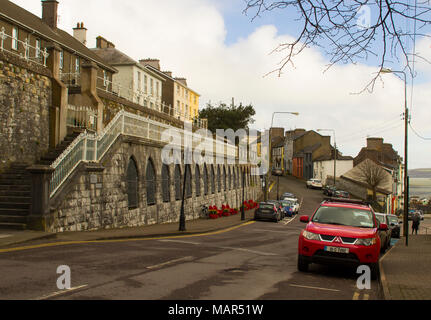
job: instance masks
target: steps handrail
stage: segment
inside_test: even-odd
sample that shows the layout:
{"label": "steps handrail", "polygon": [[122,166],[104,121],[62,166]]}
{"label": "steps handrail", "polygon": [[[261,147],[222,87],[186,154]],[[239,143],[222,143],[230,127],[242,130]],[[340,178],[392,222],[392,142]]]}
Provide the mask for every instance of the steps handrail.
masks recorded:
{"label": "steps handrail", "polygon": [[[104,129],[100,134],[95,134],[85,131],[78,136],[51,165],[54,170],[50,183],[50,198],[54,195],[64,182],[81,162],[99,162],[114,143],[119,135],[125,134],[157,141],[161,143],[162,130],[171,129],[183,137],[184,133],[182,129],[141,116],[121,110],[115,116]],[[222,142],[209,136],[201,136],[205,141],[213,145],[223,144],[223,155],[228,150],[227,157],[231,156],[229,150],[237,147],[231,144]],[[138,125],[134,124],[126,128],[126,118],[146,123],[146,127],[140,126],[141,131],[146,132],[146,136],[132,133],[127,133],[126,130],[135,129]],[[150,133],[151,129],[151,125],[156,127],[156,139]],[[214,152],[217,153],[217,148]]]}

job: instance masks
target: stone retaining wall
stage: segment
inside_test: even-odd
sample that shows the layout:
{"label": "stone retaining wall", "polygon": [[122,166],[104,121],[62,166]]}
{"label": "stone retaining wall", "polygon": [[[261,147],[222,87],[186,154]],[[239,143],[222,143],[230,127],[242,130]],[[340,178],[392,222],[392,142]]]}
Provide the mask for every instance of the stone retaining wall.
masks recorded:
{"label": "stone retaining wall", "polygon": [[0,137],[0,172],[6,168],[13,162],[22,162],[33,163],[41,157],[49,148],[49,109],[51,105],[51,97],[52,87],[50,78],[47,72],[42,72],[39,67],[34,67],[29,63],[18,61],[14,61],[4,53],[0,53]]}
{"label": "stone retaining wall", "polygon": [[[162,182],[161,174],[162,170],[161,151],[162,146],[145,140],[121,136],[98,165],[87,165],[79,174],[70,189],[63,191],[64,195],[55,195],[55,205],[51,211],[51,222],[47,228],[49,232],[59,232],[131,227],[179,221],[181,205],[181,200],[175,200],[174,173],[174,165],[170,165],[169,169],[170,177],[170,202],[163,202],[162,195]],[[187,221],[200,218],[202,205],[217,205],[220,209],[223,204],[228,204],[232,207],[239,207],[242,199],[242,188],[232,188],[225,191],[222,181],[222,191],[217,193],[217,179],[215,194],[211,194],[211,185],[209,180],[209,194],[204,196],[203,166],[200,166],[200,196],[196,196],[195,166],[192,166],[192,197],[185,200],[185,212]],[[128,205],[127,184],[126,177],[128,162],[133,156],[138,168],[138,187],[139,203],[138,208],[129,210]],[[155,167],[156,175],[156,204],[147,206],[145,173],[148,161],[152,161]],[[254,177],[247,186],[245,192],[245,200],[253,199],[257,201],[261,193],[261,189],[258,185],[258,177]],[[184,173],[184,165],[181,165],[181,172]],[[240,168],[231,165],[231,170]]]}

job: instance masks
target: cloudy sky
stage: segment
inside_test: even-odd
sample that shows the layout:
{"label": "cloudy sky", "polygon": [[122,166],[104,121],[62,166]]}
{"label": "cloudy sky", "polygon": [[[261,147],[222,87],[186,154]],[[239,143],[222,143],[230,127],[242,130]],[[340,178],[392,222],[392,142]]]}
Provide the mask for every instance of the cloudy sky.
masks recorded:
{"label": "cloudy sky", "polygon": [[[400,155],[404,155],[404,131],[402,117],[404,110],[404,82],[393,75],[384,75],[384,82],[379,82],[373,93],[353,94],[361,91],[370,80],[377,69],[372,61],[364,61],[355,65],[336,65],[324,73],[329,60],[316,48],[309,48],[296,58],[294,67],[288,66],[280,77],[276,74],[266,75],[278,67],[284,53],[271,53],[278,45],[294,38],[298,27],[291,19],[292,13],[284,11],[274,12],[252,21],[252,14],[244,15],[244,0],[130,0],[126,1],[108,0],[59,0],[60,28],[71,33],[77,22],[83,22],[88,30],[88,47],[95,47],[95,38],[100,35],[114,43],[118,49],[137,60],[143,58],[160,58],[162,70],[172,70],[175,76],[187,77],[189,86],[201,94],[201,106],[205,106],[207,102],[230,102],[234,96],[236,103],[253,104],[257,112],[254,128],[270,128],[272,112],[286,111],[299,112],[300,116],[279,115],[275,117],[274,126],[311,129],[326,128],[336,130],[337,145],[343,154],[355,156],[366,143],[366,137],[382,136],[387,143],[392,143]],[[412,104],[412,125],[420,135],[431,139],[431,114],[429,104],[431,100],[431,65],[419,61],[416,66],[418,77],[415,81]],[[409,169],[431,167],[431,141],[422,140],[410,130],[409,149]],[[17,4],[41,17],[41,5],[39,0],[12,0]],[[417,52],[431,61],[431,40],[418,40]],[[409,104],[411,92],[409,85]]]}

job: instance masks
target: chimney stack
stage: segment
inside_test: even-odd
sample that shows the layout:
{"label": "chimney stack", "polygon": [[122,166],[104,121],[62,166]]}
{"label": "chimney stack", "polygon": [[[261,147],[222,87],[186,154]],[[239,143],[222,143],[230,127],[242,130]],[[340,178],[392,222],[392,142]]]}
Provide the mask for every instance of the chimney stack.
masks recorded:
{"label": "chimney stack", "polygon": [[174,79],[181,83],[185,86],[187,87],[187,82],[186,78],[176,78]]}
{"label": "chimney stack", "polygon": [[172,71],[163,71],[164,74],[172,78]]}
{"label": "chimney stack", "polygon": [[58,9],[58,1],[54,0],[42,0],[42,21],[50,27],[54,29],[58,28],[57,27],[58,15],[57,11]]}
{"label": "chimney stack", "polygon": [[100,36],[99,35],[96,39],[96,48],[101,49],[111,48],[115,48],[115,45],[111,42],[108,41],[104,38]]}
{"label": "chimney stack", "polygon": [[160,60],[156,59],[143,59],[139,60],[139,62],[144,65],[149,65],[154,68],[155,68],[160,71]]}
{"label": "chimney stack", "polygon": [[76,28],[73,28],[73,37],[82,43],[86,46],[87,44],[87,39],[86,41],[87,35],[87,30],[84,26],[84,24],[83,22],[79,23],[78,21]]}

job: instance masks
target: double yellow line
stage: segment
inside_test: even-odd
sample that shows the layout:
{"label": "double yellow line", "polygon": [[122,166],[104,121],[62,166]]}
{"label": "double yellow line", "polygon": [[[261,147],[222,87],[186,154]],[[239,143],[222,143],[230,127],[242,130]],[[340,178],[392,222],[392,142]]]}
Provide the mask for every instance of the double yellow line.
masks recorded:
{"label": "double yellow line", "polygon": [[75,241],[71,241],[48,243],[12,248],[0,249],[0,253],[7,253],[34,249],[43,248],[62,246],[81,244],[111,243],[120,243],[125,242],[144,241],[154,240],[169,239],[175,239],[215,235],[224,233],[255,223],[255,221],[251,221],[232,227],[218,231],[202,233],[185,235],[167,236],[163,236],[143,238],[111,239],[113,240],[97,240]]}

